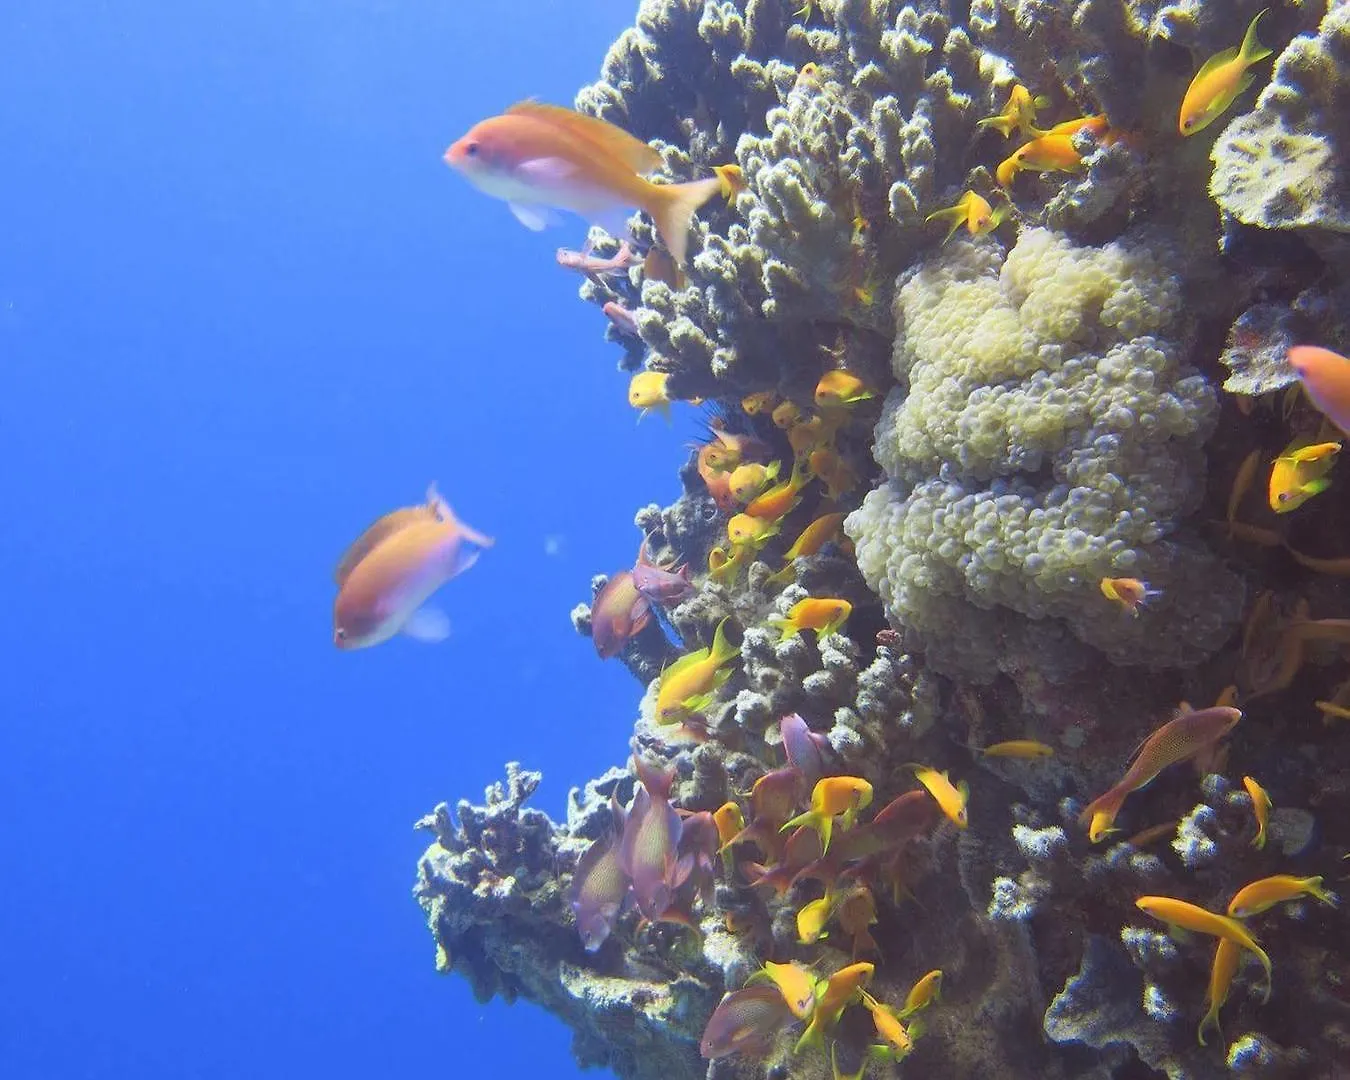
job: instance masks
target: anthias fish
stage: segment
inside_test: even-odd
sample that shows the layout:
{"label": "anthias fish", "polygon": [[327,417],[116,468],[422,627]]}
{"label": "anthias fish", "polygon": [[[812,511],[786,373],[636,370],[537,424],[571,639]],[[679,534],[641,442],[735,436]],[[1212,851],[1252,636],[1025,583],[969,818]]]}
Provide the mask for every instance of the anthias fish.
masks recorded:
{"label": "anthias fish", "polygon": [[401,632],[420,640],[439,641],[448,635],[448,623],[443,614],[422,606],[447,581],[471,567],[484,549],[495,541],[460,522],[433,486],[423,506],[398,509],[374,522],[344,555],[335,574],[340,589],[334,607],[334,644],[342,650],[352,650],[378,644]]}

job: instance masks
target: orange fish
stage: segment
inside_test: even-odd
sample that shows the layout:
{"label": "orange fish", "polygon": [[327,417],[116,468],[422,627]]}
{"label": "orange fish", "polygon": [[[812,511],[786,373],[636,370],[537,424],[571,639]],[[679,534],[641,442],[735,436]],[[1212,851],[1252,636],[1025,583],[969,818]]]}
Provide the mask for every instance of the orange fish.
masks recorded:
{"label": "orange fish", "polygon": [[782,641],[790,638],[807,629],[814,630],[820,638],[837,633],[850,616],[853,606],[846,600],[835,598],[821,598],[807,597],[793,605],[786,617],[770,617],[767,623],[780,629]]}
{"label": "orange fish", "polygon": [[1013,84],[1007,103],[1000,114],[979,121],[978,128],[988,127],[998,131],[1006,138],[1010,137],[1014,131],[1020,131],[1026,134],[1036,134],[1035,122],[1037,110],[1049,104],[1049,99],[1043,96],[1033,96],[1027,88],[1019,84]]}
{"label": "orange fish", "polygon": [[785,565],[782,570],[770,576],[769,582],[777,582],[790,581],[793,577],[795,560],[817,554],[826,542],[834,538],[838,533],[846,514],[842,513],[833,513],[823,515],[812,522],[805,528],[784,556]]}
{"label": "orange fish", "polygon": [[1117,578],[1103,577],[1100,583],[1100,588],[1104,596],[1120,605],[1133,616],[1137,617],[1141,608],[1154,598],[1162,595],[1161,590],[1151,589],[1146,582],[1131,578]]}
{"label": "orange fish", "polygon": [[713,167],[713,171],[717,178],[720,186],[719,190],[728,203],[734,203],[737,195],[747,189],[748,185],[744,177],[743,171],[738,164],[732,163]]}
{"label": "orange fish", "polygon": [[396,510],[373,523],[344,555],[336,571],[339,593],[334,606],[334,644],[345,651],[379,644],[400,632],[423,641],[442,641],[449,632],[444,614],[422,606],[446,582],[471,567],[484,549],[493,546],[494,540],[461,523],[432,485],[425,506]]}
{"label": "orange fish", "polygon": [[791,511],[800,502],[800,493],[811,480],[811,476],[801,468],[800,463],[796,463],[789,477],[760,494],[746,506],[745,514],[774,524]]}
{"label": "orange fish", "polygon": [[1178,125],[1182,136],[1192,135],[1208,126],[1232,105],[1236,98],[1250,86],[1255,76],[1247,71],[1254,63],[1271,55],[1274,51],[1261,45],[1256,36],[1257,23],[1265,13],[1264,9],[1252,19],[1240,46],[1222,51],[1206,62],[1196,74],[1185,95],[1180,109]]}
{"label": "orange fish", "polygon": [[506,201],[517,219],[536,232],[548,225],[550,209],[566,209],[600,225],[618,237],[627,234],[625,209],[636,206],[648,213],[677,265],[684,263],[689,226],[696,210],[722,187],[718,176],[682,184],[657,185],[644,178],[662,164],[660,154],[646,143],[607,122],[565,108],[526,101],[510,107],[505,114],[482,121],[447,149],[443,159],[483,192]]}
{"label": "orange fish", "polygon": [[1288,351],[1288,363],[1300,380],[1314,406],[1343,433],[1350,434],[1350,359],[1324,348],[1309,346],[1296,346]]}
{"label": "orange fish", "polygon": [[986,235],[998,226],[1008,213],[1006,204],[996,210],[982,197],[973,191],[967,190],[953,206],[937,210],[926,216],[925,222],[940,219],[949,225],[945,239],[949,239],[963,224],[970,236],[977,237]]}
{"label": "orange fish", "polygon": [[1213,745],[1230,731],[1242,717],[1240,710],[1230,707],[1216,706],[1207,709],[1180,713],[1145,739],[1122,779],[1086,807],[1080,815],[1080,823],[1089,825],[1089,839],[1096,843],[1112,831],[1111,825],[1128,795],[1148,784],[1166,768],[1195,756]]}
{"label": "orange fish", "polygon": [[1008,188],[1017,174],[1023,171],[1075,171],[1082,167],[1081,154],[1074,148],[1072,134],[1048,133],[1023,145],[997,167],[996,178],[1001,187]]}

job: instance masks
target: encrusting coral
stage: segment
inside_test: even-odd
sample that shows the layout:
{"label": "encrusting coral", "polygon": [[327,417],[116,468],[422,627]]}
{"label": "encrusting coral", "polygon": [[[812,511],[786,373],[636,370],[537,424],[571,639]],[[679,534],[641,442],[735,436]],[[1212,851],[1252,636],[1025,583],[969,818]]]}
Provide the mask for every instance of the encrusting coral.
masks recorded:
{"label": "encrusting coral", "polygon": [[[634,407],[707,402],[707,432],[680,471],[681,497],[637,511],[634,564],[597,579],[572,621],[641,682],[630,764],[574,792],[565,826],[521,806],[539,779],[513,765],[483,807],[436,808],[417,886],[443,969],[463,973],[480,996],[530,997],[574,1028],[577,1059],[631,1078],[738,1080],[876,1075],[1087,1077],[1316,1077],[1350,1057],[1350,952],[1335,892],[1350,844],[1350,621],[1350,521],[1334,497],[1340,436],[1310,404],[1270,393],[1295,380],[1284,354],[1302,340],[1344,347],[1345,3],[1287,5],[1260,16],[1255,3],[1028,0],[645,0],[576,106],[654,144],[672,178],[719,174],[725,191],[699,211],[684,267],[675,267],[644,218],[622,239],[595,230],[584,299],[604,309],[624,367],[647,379]],[[1261,93],[1238,86],[1207,130],[1177,130],[1183,95],[1239,45],[1242,27],[1276,58],[1247,63]],[[1326,166],[1300,174],[1267,167],[1273,153]],[[1244,894],[1271,904],[1229,915]]]}

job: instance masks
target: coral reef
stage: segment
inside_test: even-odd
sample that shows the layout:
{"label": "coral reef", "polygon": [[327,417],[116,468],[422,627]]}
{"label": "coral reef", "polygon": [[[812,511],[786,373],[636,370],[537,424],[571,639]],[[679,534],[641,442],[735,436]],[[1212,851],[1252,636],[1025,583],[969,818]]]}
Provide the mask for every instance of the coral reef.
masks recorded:
{"label": "coral reef", "polygon": [[[480,996],[529,997],[573,1027],[577,1059],[627,1077],[802,1078],[866,1075],[1331,1078],[1350,1053],[1350,965],[1343,909],[1330,903],[1350,847],[1349,517],[1322,473],[1281,504],[1272,463],[1315,443],[1333,465],[1341,435],[1288,387],[1287,348],[1302,341],[1346,348],[1345,176],[1347,4],[1290,4],[1260,17],[1259,41],[1273,49],[1207,130],[1183,136],[1177,109],[1208,59],[1235,47],[1257,4],[1102,0],[645,0],[576,106],[655,144],[671,178],[720,172],[727,194],[699,211],[685,267],[674,267],[646,218],[633,218],[629,252],[597,228],[593,250],[622,266],[588,274],[580,296],[605,311],[622,368],[655,380],[671,401],[706,401],[708,434],[680,470],[681,497],[637,511],[637,562],[596,579],[572,622],[640,682],[630,763],[574,792],[565,825],[521,806],[539,779],[513,765],[482,807],[436,808],[417,886],[443,970],[461,973]],[[1279,895],[1260,911],[1225,914],[1248,888]],[[1225,720],[1218,736],[1196,739],[1202,715]]]}
{"label": "coral reef", "polygon": [[[1199,375],[1183,366],[1184,345],[1170,337],[1178,328],[1178,291],[1161,258],[1166,252],[1140,238],[1122,239],[1102,248],[1082,248],[1045,230],[1027,230],[1003,260],[991,245],[958,244],[908,277],[897,293],[896,389],[891,391],[876,432],[876,453],[891,481],[872,492],[845,525],[858,547],[859,567],[884,599],[890,620],[919,634],[930,662],[947,671],[986,677],[1033,646],[1020,640],[1046,631],[1028,620],[1061,619],[1073,634],[1122,664],[1193,665],[1221,645],[1236,624],[1242,597],[1240,582],[1178,525],[1198,505],[1203,491],[1202,445],[1218,414],[1213,392]],[[1096,584],[1107,576],[1148,579],[1166,598],[1138,619],[1112,609]]]}

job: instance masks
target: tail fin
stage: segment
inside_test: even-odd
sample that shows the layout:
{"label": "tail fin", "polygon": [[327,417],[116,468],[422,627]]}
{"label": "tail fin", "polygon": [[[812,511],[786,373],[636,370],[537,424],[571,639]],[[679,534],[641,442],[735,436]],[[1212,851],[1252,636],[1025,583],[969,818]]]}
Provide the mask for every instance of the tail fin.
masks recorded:
{"label": "tail fin", "polygon": [[1268,9],[1262,9],[1253,19],[1248,28],[1239,50],[1239,56],[1248,64],[1252,64],[1273,54],[1274,50],[1264,46],[1258,41],[1256,34],[1257,24],[1266,13]]}
{"label": "tail fin", "polygon": [[444,498],[440,495],[434,483],[428,487],[427,500],[441,522],[448,524],[465,540],[481,549],[491,548],[495,543],[494,539],[473,529],[458,518]]}
{"label": "tail fin", "polygon": [[694,213],[710,198],[720,190],[721,181],[716,177],[674,185],[652,185],[650,195],[645,209],[654,219],[658,231],[677,267],[682,266],[686,258],[688,232]]}

